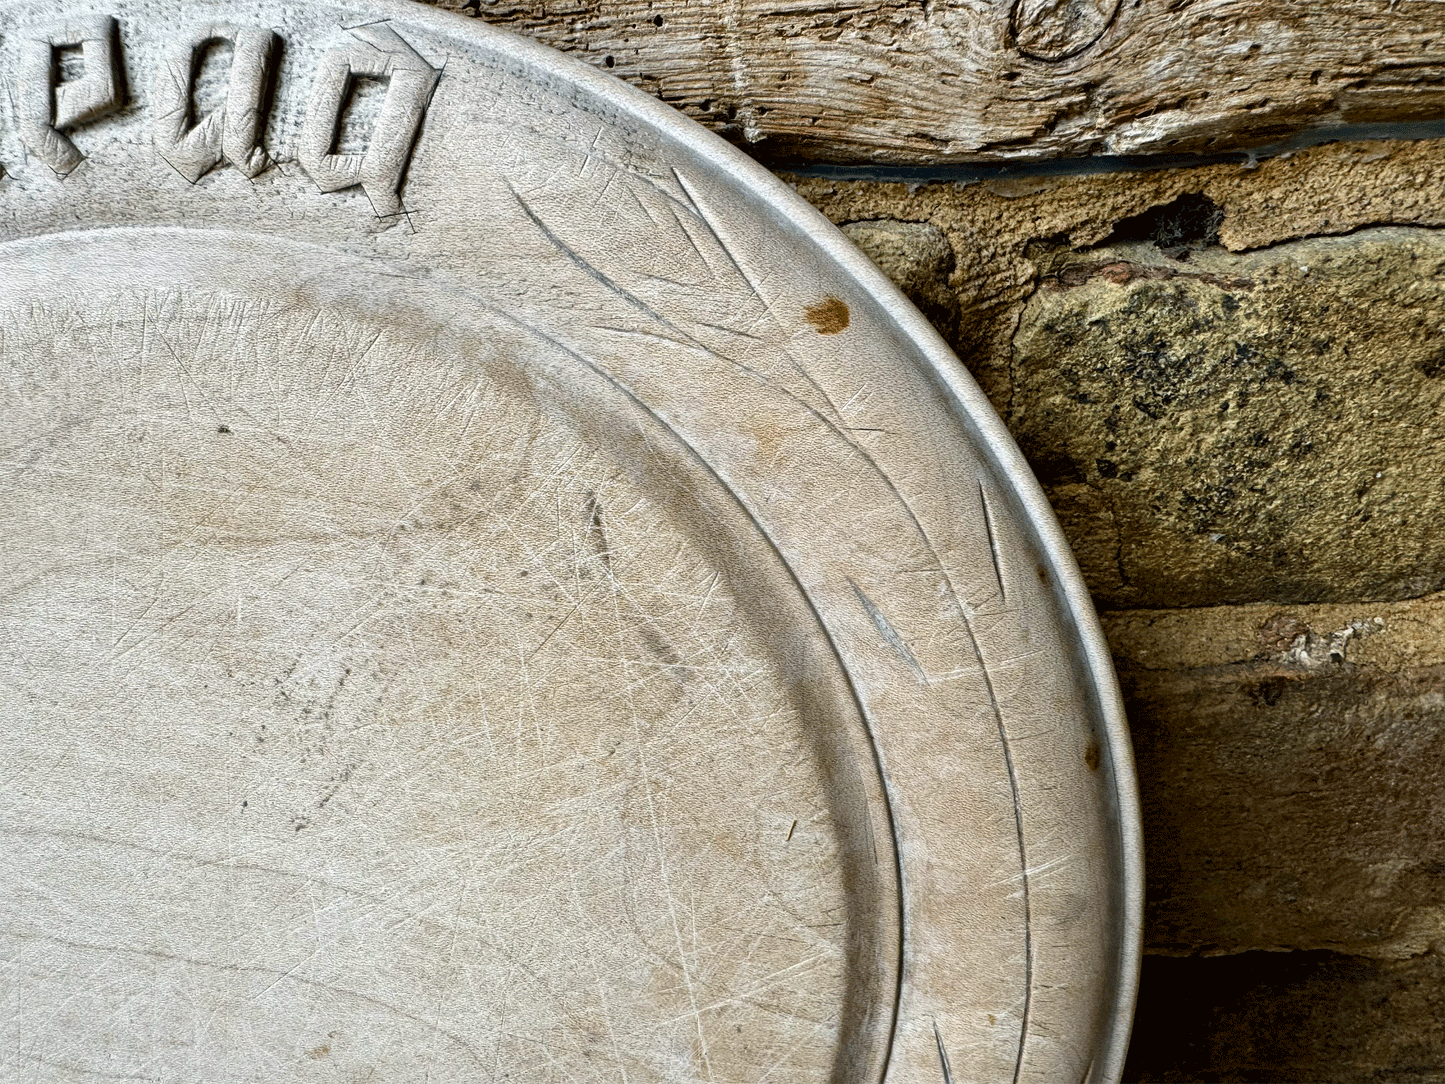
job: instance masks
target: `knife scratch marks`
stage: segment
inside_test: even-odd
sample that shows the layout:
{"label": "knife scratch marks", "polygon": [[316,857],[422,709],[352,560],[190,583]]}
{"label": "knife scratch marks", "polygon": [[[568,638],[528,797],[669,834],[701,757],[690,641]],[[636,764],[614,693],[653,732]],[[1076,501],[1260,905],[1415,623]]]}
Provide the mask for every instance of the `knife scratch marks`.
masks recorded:
{"label": "knife scratch marks", "polygon": [[979,479],[978,484],[980,503],[994,570],[999,590],[1000,601],[1007,607],[1007,597],[1002,568],[1001,556],[988,500],[983,481]]}
{"label": "knife scratch marks", "polygon": [[928,678],[923,668],[912,651],[899,633],[876,605],[850,577],[848,582],[861,605],[886,643],[904,660],[924,684],[929,684]]}
{"label": "knife scratch marks", "polygon": [[[632,664],[624,657],[618,660],[628,679],[622,688],[636,740],[636,757],[661,881],[677,953],[677,957],[696,1031],[705,1076],[710,1081],[714,1078],[707,1038],[703,1025],[702,1013],[678,918],[676,896],[668,869],[667,854],[654,794],[655,783],[646,758],[647,739],[633,692],[636,681],[632,673]],[[612,594],[613,613],[619,642],[623,641],[626,625],[620,607],[620,591],[614,579]]]}
{"label": "knife scratch marks", "polygon": [[577,267],[609,291],[629,303],[632,307],[679,337],[678,344],[707,350],[703,345],[642,299],[616,282],[569,245],[551,230],[509,182],[508,187],[521,210],[552,244]]}
{"label": "knife scratch marks", "polygon": [[[1013,1080],[1018,1084],[1031,1025],[1034,977],[1034,952],[1029,861],[1019,776],[1008,729],[989,668],[969,613],[942,558],[913,507],[894,480],[866,449],[852,439],[837,407],[814,377],[789,354],[790,362],[821,396],[838,419],[836,423],[792,392],[768,380],[768,384],[797,401],[867,463],[903,511],[919,543],[939,570],[948,601],[967,639],[968,651],[982,678],[999,741],[1011,793],[1017,843],[1024,919],[1023,946],[1024,964],[1022,1017]],[[703,202],[676,168],[674,174],[700,220],[713,232],[722,250],[757,297],[766,305],[781,329],[788,327],[725,243],[718,227],[704,211]],[[886,641],[897,650],[902,647],[915,672],[922,676],[922,668],[881,612],[853,585],[861,603]],[[1003,582],[992,516],[985,504],[986,526],[1001,592]]]}
{"label": "knife scratch marks", "polygon": [[481,1052],[470,1039],[402,1006],[335,983],[307,977],[296,973],[300,964],[288,970],[233,962],[219,962],[155,949],[77,940],[12,928],[0,929],[0,937],[25,942],[51,945],[104,956],[131,956],[172,963],[199,970],[234,975],[254,975],[274,978],[271,987],[285,982],[301,986],[379,1009],[398,1020],[404,1020],[428,1030],[462,1050],[480,1067],[484,1064]]}
{"label": "knife scratch marks", "polygon": [[933,1020],[932,1025],[940,1063],[943,1084],[953,1084],[953,1077],[947,1052],[936,1020]]}
{"label": "knife scratch marks", "polygon": [[[785,329],[787,325],[759,284],[732,252],[717,225],[707,213],[701,200],[688,183],[681,172],[674,168],[674,176],[687,197],[692,210],[700,223],[707,228],[718,248],[737,274],[767,311],[779,329]],[[825,423],[837,431],[847,426],[837,405],[807,369],[794,358],[784,339],[783,348],[793,368],[822,398],[832,415],[832,419],[824,418]]]}

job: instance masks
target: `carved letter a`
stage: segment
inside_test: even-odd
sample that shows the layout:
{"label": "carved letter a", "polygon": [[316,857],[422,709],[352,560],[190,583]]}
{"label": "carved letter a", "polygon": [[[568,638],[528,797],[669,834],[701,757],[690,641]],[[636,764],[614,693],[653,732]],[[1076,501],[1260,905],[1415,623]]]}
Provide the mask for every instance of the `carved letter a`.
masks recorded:
{"label": "carved letter a", "polygon": [[[404,211],[399,194],[424,115],[440,74],[389,26],[383,23],[358,27],[350,31],[353,40],[330,50],[322,61],[315,80],[300,141],[299,158],[302,167],[324,193],[361,185],[379,217],[396,215]],[[335,153],[342,115],[357,78],[387,79],[388,87],[364,155]]]}

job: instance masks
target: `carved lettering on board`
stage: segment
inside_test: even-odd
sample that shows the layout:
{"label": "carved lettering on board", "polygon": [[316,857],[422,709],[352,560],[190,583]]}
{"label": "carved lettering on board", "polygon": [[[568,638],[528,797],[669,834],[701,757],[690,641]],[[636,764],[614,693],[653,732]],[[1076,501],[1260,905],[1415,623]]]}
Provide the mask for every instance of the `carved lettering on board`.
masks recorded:
{"label": "carved lettering on board", "polygon": [[[118,110],[126,102],[116,19],[110,16],[97,16],[57,24],[30,32],[21,45],[17,100],[19,134],[27,149],[62,177],[69,174],[85,159],[65,131]],[[72,75],[65,61],[65,53],[79,50],[79,69]]]}
{"label": "carved lettering on board", "polygon": [[[279,38],[272,30],[240,28],[222,23],[200,28],[170,50],[163,63],[154,94],[158,111],[154,138],[160,155],[192,184],[221,163],[230,162],[248,177],[256,177],[270,162],[263,143]],[[197,84],[208,51],[229,45],[232,60],[223,104],[198,117],[195,113]]]}
{"label": "carved lettering on board", "polygon": [[[418,138],[441,73],[385,22],[350,28],[345,39],[325,53],[316,72],[296,154],[301,167],[323,193],[361,187],[379,218],[404,214],[401,194]],[[225,163],[253,179],[274,163],[265,145],[269,115],[276,95],[283,41],[274,30],[218,22],[203,24],[171,39],[153,77],[152,141],[160,157],[192,184]],[[106,15],[65,20],[20,32],[15,101],[19,136],[29,152],[63,179],[87,158],[67,134],[87,123],[119,112],[128,104],[120,29],[116,17]],[[220,93],[220,101],[202,105],[211,91]],[[376,108],[362,109],[363,98]]]}
{"label": "carved lettering on board", "polygon": [[[418,135],[440,74],[387,24],[374,24],[350,30],[351,40],[328,51],[316,75],[300,141],[300,164],[322,192],[334,192],[360,185],[380,217],[402,214],[401,190]],[[364,153],[341,153],[338,145],[343,119],[361,80],[386,81],[386,94],[374,119]]]}

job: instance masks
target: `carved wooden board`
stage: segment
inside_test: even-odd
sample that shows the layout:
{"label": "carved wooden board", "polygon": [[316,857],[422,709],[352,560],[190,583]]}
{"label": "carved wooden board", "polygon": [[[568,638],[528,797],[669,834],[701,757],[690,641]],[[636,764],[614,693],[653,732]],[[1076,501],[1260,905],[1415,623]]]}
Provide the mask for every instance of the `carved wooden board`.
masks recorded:
{"label": "carved wooden board", "polygon": [[1108,663],[1088,602],[1044,502],[1000,424],[928,326],[842,237],[771,176],[673,111],[539,45],[409,3],[0,2],[0,498],[0,1005],[0,1079],[199,1081],[1107,1081],[1119,1074],[1134,984],[1140,885],[1130,760]]}
{"label": "carved wooden board", "polygon": [[1111,154],[1212,153],[1269,144],[1313,127],[1361,123],[1441,120],[1445,113],[1445,15],[1440,0],[1338,0],[1328,3],[1287,3],[1282,0],[763,0],[574,0],[431,0],[463,10],[578,55],[623,77],[772,161],[808,158],[839,162],[943,163]]}

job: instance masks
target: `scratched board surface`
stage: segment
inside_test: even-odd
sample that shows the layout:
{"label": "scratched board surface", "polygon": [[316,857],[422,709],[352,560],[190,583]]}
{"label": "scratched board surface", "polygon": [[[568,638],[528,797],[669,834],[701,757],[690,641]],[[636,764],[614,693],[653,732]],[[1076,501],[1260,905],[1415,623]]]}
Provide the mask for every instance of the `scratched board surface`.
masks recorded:
{"label": "scratched board surface", "polygon": [[1070,559],[1016,451],[945,348],[884,280],[789,191],[718,141],[637,92],[518,38],[405,3],[46,3],[0,4],[0,739],[0,1078],[44,1082],[98,1077],[161,1081],[1103,1081],[1118,1077],[1134,977],[1139,889],[1131,769],[1101,642]]}

